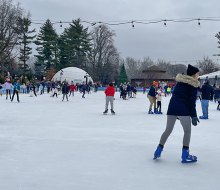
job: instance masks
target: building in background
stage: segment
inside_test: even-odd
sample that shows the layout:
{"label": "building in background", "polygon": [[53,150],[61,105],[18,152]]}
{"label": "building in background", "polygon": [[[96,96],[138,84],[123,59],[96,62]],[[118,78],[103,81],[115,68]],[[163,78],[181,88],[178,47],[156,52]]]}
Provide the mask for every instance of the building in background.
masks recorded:
{"label": "building in background", "polygon": [[168,74],[167,74],[166,70],[161,69],[157,66],[152,66],[147,69],[142,71],[142,73],[136,76],[131,78],[131,84],[135,86],[142,87],[150,87],[153,81],[158,81],[162,82],[162,81],[167,83],[168,84],[173,85],[175,82],[175,78],[172,77]]}

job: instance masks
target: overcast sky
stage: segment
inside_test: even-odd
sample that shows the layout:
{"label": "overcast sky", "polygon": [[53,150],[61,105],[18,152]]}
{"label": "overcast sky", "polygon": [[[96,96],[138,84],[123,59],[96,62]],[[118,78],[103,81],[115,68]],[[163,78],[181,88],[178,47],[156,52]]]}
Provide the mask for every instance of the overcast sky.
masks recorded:
{"label": "overcast sky", "polygon": [[[17,0],[15,1],[20,2],[22,7],[31,13],[32,20],[45,20],[48,18],[54,21],[70,21],[74,19],[80,18],[87,21],[129,21],[134,20],[169,19],[189,18],[212,17],[220,17],[220,4],[218,0],[160,0],[76,0]],[[122,57],[130,56],[139,59],[149,56],[152,60],[163,59],[170,61],[199,60],[206,56],[220,63],[213,54],[220,53],[220,49],[217,48],[217,38],[215,38],[215,34],[220,31],[220,22],[201,21],[201,25],[199,27],[197,21],[190,23],[167,23],[166,28],[162,23],[146,25],[135,24],[134,30],[131,25],[132,24],[116,26],[111,26],[111,29],[115,31],[116,35],[115,40],[115,44]],[[58,32],[63,31],[57,24]],[[180,64],[185,62],[176,62]],[[37,24],[35,28],[39,27]]]}

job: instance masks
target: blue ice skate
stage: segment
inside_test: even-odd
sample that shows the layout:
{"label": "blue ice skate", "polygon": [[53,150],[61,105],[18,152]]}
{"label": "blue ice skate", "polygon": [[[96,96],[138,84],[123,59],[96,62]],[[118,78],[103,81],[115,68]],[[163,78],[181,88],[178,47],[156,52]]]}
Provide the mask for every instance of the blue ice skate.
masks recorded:
{"label": "blue ice skate", "polygon": [[197,157],[193,155],[190,155],[189,153],[189,149],[187,149],[183,148],[182,151],[182,163],[190,163],[197,162]]}
{"label": "blue ice skate", "polygon": [[159,114],[158,110],[156,109],[154,109],[154,114]]}
{"label": "blue ice skate", "polygon": [[153,160],[157,160],[156,159],[161,157],[161,152],[163,151],[163,147],[159,145],[158,146],[154,154],[154,156]]}
{"label": "blue ice skate", "polygon": [[204,116],[199,116],[199,119],[208,119],[208,117]]}

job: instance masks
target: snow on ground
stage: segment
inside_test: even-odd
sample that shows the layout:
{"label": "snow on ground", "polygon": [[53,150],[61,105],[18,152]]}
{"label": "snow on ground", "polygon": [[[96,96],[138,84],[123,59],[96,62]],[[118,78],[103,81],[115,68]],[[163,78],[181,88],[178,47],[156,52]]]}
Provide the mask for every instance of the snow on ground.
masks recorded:
{"label": "snow on ground", "polygon": [[[191,153],[198,156],[198,162],[194,164],[181,164],[181,154],[183,130],[178,121],[165,147],[160,160],[152,161],[154,151],[166,124],[166,114],[160,115],[147,115],[149,103],[145,95],[138,93],[138,97],[123,102],[116,93],[115,107],[116,115],[103,115],[105,99],[104,92],[88,94],[84,100],[78,92],[75,97],[70,97],[70,102],[62,102],[60,98],[52,98],[47,94],[36,97],[29,97],[29,95],[20,95],[21,103],[6,101],[4,96],[0,98],[1,111],[0,118],[0,190],[7,190],[122,190],[172,190],[183,190],[187,189],[194,190],[219,190],[220,158],[220,124],[220,112],[216,110],[216,104],[210,102],[210,119],[201,121],[198,127],[192,127]],[[163,98],[162,111],[166,113],[169,98]],[[198,101],[198,115],[201,115],[201,109]]]}

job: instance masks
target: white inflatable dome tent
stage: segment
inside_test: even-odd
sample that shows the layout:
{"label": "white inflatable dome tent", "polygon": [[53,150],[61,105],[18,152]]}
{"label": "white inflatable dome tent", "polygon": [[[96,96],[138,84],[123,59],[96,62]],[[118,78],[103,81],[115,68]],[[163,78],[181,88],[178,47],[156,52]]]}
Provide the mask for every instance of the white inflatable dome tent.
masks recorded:
{"label": "white inflatable dome tent", "polygon": [[55,74],[52,79],[54,81],[60,81],[62,82],[66,80],[69,83],[73,82],[72,81],[76,84],[77,83],[81,83],[86,82],[86,78],[87,78],[87,82],[90,82],[90,80],[93,84],[93,80],[89,74],[85,71],[79,68],[75,67],[69,67],[62,69]]}

